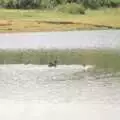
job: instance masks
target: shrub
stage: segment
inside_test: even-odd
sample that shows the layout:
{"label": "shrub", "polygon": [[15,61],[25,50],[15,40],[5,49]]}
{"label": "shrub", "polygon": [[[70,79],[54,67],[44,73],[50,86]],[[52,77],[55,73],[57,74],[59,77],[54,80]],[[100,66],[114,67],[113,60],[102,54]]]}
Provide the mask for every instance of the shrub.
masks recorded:
{"label": "shrub", "polygon": [[85,14],[85,10],[86,10],[84,6],[81,4],[72,3],[68,3],[66,4],[60,5],[55,8],[57,11],[68,13],[75,14]]}
{"label": "shrub", "polygon": [[94,9],[96,9],[100,8],[100,2],[98,1],[93,1],[95,0],[91,1],[87,0],[83,2],[83,3],[86,8]]}
{"label": "shrub", "polygon": [[0,6],[4,8],[15,8],[24,9],[28,9],[31,8],[29,9],[34,8],[39,8],[40,6],[41,0],[0,0]]}
{"label": "shrub", "polygon": [[44,8],[51,8],[49,9],[54,8],[58,5],[67,3],[67,0],[41,0],[41,7]]}

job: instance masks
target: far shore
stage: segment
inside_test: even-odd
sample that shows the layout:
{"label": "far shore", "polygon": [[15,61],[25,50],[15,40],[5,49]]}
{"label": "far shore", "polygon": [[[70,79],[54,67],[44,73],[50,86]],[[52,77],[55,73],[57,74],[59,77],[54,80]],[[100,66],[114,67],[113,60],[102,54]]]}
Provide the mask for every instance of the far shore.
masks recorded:
{"label": "far shore", "polygon": [[10,32],[42,32],[59,31],[63,31],[82,30],[92,30],[111,29],[120,29],[120,8],[106,8],[108,9],[94,10],[88,10],[85,15],[76,14],[74,15],[66,13],[57,12],[53,11],[49,11],[33,10],[18,10],[8,9],[0,9],[0,31],[1,33]]}

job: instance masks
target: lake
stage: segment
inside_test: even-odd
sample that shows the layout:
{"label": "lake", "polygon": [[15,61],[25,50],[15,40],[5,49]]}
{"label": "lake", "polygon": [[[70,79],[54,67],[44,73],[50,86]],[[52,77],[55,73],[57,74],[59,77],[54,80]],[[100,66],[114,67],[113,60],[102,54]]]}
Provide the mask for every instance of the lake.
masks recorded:
{"label": "lake", "polygon": [[[3,120],[51,120],[85,120],[119,120],[120,118],[120,81],[120,71],[104,71],[104,69],[96,69],[96,66],[87,63],[85,68],[82,64],[68,64],[70,65],[62,64],[55,68],[50,68],[46,65],[42,65],[28,64],[27,65],[21,64],[1,64],[0,67],[0,119]],[[83,48],[88,49],[92,48],[103,49],[117,49],[119,53],[120,34],[120,30],[111,30],[107,31],[103,30],[101,31],[93,31],[69,32],[61,33],[63,32],[47,33],[26,33],[4,34],[0,34],[1,43],[0,48],[4,49],[9,48],[32,48],[36,49],[41,48],[61,48],[59,49],[68,48]]]}

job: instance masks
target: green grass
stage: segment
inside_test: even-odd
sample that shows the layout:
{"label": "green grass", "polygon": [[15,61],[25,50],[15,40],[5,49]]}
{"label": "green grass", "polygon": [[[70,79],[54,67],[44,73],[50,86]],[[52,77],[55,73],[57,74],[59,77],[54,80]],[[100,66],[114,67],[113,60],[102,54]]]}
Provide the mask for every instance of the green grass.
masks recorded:
{"label": "green grass", "polygon": [[66,65],[75,64],[85,64],[96,65],[97,68],[111,69],[116,70],[120,70],[120,54],[118,52],[114,51],[90,50],[82,50],[78,49],[70,50],[69,49],[63,50],[34,50],[30,49],[28,50],[18,50],[14,51],[6,50],[1,50],[0,53],[0,64],[24,64],[22,63],[26,64],[27,62],[31,64],[48,64],[49,61],[52,61],[57,58],[59,60],[59,64],[68,64]]}
{"label": "green grass", "polygon": [[110,8],[112,9],[108,9],[92,10],[87,10],[87,11],[86,15],[82,15],[78,14],[74,15],[66,13],[58,12],[57,10],[57,12],[52,10],[50,11],[33,10],[23,10],[7,9],[0,9],[0,19],[3,19],[1,20],[5,19],[16,20],[20,19],[25,20],[32,20],[36,19],[39,20],[37,19],[42,20],[46,20],[47,17],[47,20],[70,20],[68,19],[73,20],[77,20],[75,19],[80,20],[82,17],[82,19],[85,18],[93,17],[96,18],[100,16],[102,16],[106,18],[109,17],[109,18],[112,17],[110,18],[114,17],[117,18],[115,17],[119,17],[119,18],[120,21],[120,16],[119,16],[120,12],[120,9],[118,8],[112,8],[114,9]]}
{"label": "green grass", "polygon": [[[9,9],[11,10],[5,9],[0,9],[0,32],[9,32],[32,31],[59,31],[70,30],[89,29],[100,29],[105,27],[103,26],[109,26],[112,28],[120,28],[120,8],[111,9],[113,8],[109,9],[91,10],[87,10],[85,15],[76,14],[74,15],[66,13],[64,13],[56,11],[49,11],[31,10],[15,10]],[[75,23],[73,24],[58,24],[54,23],[54,24],[42,22],[43,21],[55,21],[53,22],[62,21],[70,21]],[[95,25],[101,25],[99,26],[95,27],[97,26]]]}

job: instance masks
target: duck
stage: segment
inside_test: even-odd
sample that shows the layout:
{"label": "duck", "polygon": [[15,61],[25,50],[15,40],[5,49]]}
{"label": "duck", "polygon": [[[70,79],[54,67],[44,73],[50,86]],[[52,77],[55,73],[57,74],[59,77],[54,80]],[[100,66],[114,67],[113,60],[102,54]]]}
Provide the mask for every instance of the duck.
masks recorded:
{"label": "duck", "polygon": [[54,62],[50,62],[48,63],[48,67],[56,67],[57,65],[57,60],[54,60]]}

